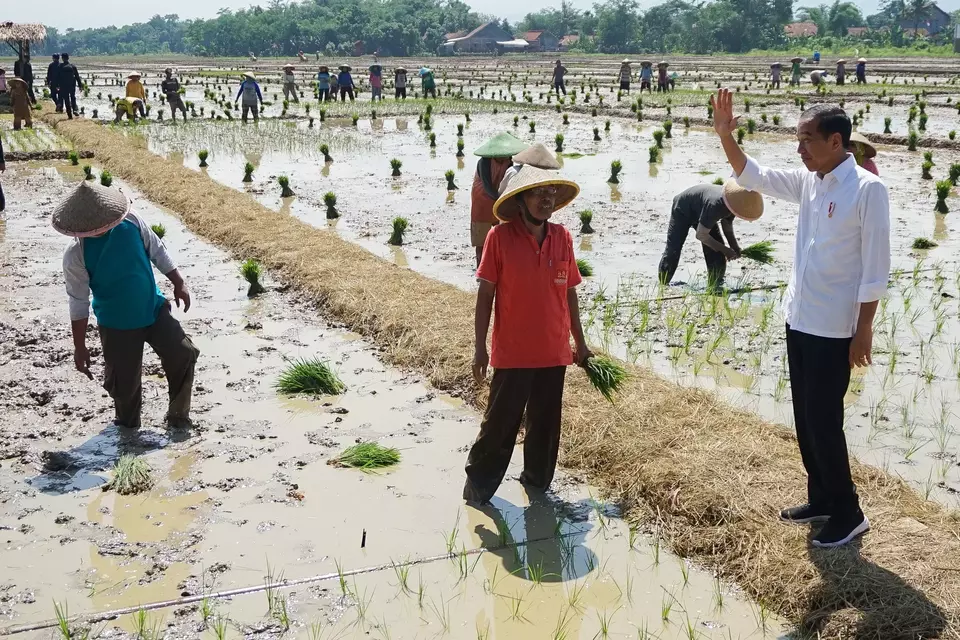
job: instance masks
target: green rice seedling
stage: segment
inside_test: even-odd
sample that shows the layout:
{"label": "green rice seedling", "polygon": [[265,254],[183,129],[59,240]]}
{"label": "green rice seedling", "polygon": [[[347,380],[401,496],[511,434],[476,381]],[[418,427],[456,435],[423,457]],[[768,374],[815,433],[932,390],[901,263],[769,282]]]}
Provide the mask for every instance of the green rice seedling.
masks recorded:
{"label": "green rice seedling", "polygon": [[282,175],[277,178],[279,184],[281,188],[281,197],[283,198],[292,197],[296,195],[289,186],[289,179],[286,175]]}
{"label": "green rice seedling", "polygon": [[71,150],[68,154],[68,158],[72,166],[79,166],[79,154],[75,150]]}
{"label": "green rice seedling", "polygon": [[526,610],[524,606],[524,600],[523,595],[518,593],[516,596],[504,596],[508,600],[509,614],[509,620],[526,621],[524,614]]}
{"label": "green rice seedling", "polygon": [[948,172],[948,178],[953,186],[957,186],[960,179],[960,163],[954,163],[949,166]]}
{"label": "green rice seedling", "polygon": [[536,131],[536,122],[532,120],[528,122],[529,132],[531,133],[535,133]]}
{"label": "green rice seedling", "polygon": [[672,128],[673,124],[672,120],[667,119],[662,123],[662,127],[666,138],[672,138]]}
{"label": "green rice seedling", "polygon": [[669,622],[670,614],[671,613],[674,601],[673,597],[666,592],[662,598],[661,607],[661,620],[664,622]]}
{"label": "green rice seedling", "polygon": [[447,190],[450,191],[458,190],[458,188],[454,181],[455,179],[455,172],[452,170],[447,170],[444,175],[447,182]]}
{"label": "green rice seedling", "polygon": [[241,182],[248,183],[253,182],[253,174],[255,167],[251,162],[246,162],[244,168],[244,175]]}
{"label": "green rice seedling", "polygon": [[143,459],[131,454],[123,454],[114,466],[112,479],[104,486],[104,490],[112,489],[121,495],[128,495],[140,493],[149,490],[153,485],[150,466]]}
{"label": "green rice seedling", "polygon": [[607,183],[615,184],[620,184],[619,175],[622,170],[622,164],[619,160],[615,160],[611,162],[611,172]]}
{"label": "green rice seedling", "polygon": [[339,395],[345,392],[346,387],[337,375],[327,363],[316,358],[289,361],[288,366],[274,385],[278,392],[283,395],[296,395],[300,394],[315,395]]}
{"label": "green rice seedling", "polygon": [[266,291],[260,282],[262,275],[262,267],[256,259],[250,258],[241,264],[240,272],[243,278],[248,282],[249,286],[247,293],[248,297],[254,297]]}
{"label": "green rice seedling", "polygon": [[217,640],[225,640],[227,632],[229,620],[222,616],[217,616],[216,620],[214,621],[213,628],[215,636]]}
{"label": "green rice seedling", "polygon": [[593,135],[594,135],[593,139],[595,142],[603,140],[602,139],[600,135],[600,131],[598,127],[594,127],[593,130]]}
{"label": "green rice seedling", "polygon": [[589,358],[585,364],[585,370],[593,386],[608,400],[612,402],[614,394],[620,390],[628,377],[627,371],[616,361],[606,356],[600,355]]}
{"label": "green rice seedling", "polygon": [[406,218],[400,217],[395,217],[392,222],[392,233],[388,241],[388,243],[395,246],[399,246],[403,244],[403,237],[408,227],[408,222]]}
{"label": "green rice seedling", "polygon": [[341,599],[345,600],[351,593],[350,589],[348,584],[342,567],[338,560],[334,560],[338,576],[338,581],[341,592]]}
{"label": "green rice seedling", "polygon": [[930,162],[931,166],[935,166],[935,163],[933,157],[933,152],[931,151],[924,151],[923,153],[924,161],[929,162]]}
{"label": "green rice seedling", "polygon": [[158,238],[162,240],[165,235],[166,231],[165,226],[160,223],[156,223],[158,224],[151,225],[151,229]]}
{"label": "green rice seedling", "polygon": [[609,613],[605,611],[601,612],[597,612],[599,626],[599,630],[595,636],[595,638],[600,638],[602,639],[609,638],[611,624],[614,615],[619,611],[621,607],[618,607],[617,609]]}
{"label": "green rice seedling", "polygon": [[563,151],[564,135],[558,132],[555,136],[555,148],[556,152],[560,153]]}
{"label": "green rice seedling", "polygon": [[609,132],[610,130],[611,125],[611,121],[606,119],[604,127],[605,132]]}
{"label": "green rice seedling", "polygon": [[355,113],[351,115],[351,118],[352,124],[355,128],[358,124],[359,118],[358,114]]}
{"label": "green rice seedling", "polygon": [[911,130],[908,135],[908,151],[916,151],[919,140],[919,134],[915,131]]}
{"label": "green rice seedling", "polygon": [[928,117],[926,113],[921,113],[918,119],[918,131],[926,131],[926,125],[928,121]]}
{"label": "green rice seedling", "polygon": [[724,603],[724,595],[722,582],[719,574],[715,575],[713,584],[714,588],[714,602],[717,610],[719,611],[723,609]]}
{"label": "green rice seedling", "polygon": [[746,128],[741,126],[737,128],[736,132],[737,134],[737,143],[742,145],[745,136],[747,132]]}
{"label": "green rice seedling", "polygon": [[660,157],[660,147],[655,144],[648,147],[648,152],[649,156],[648,161],[651,165],[657,163]]}
{"label": "green rice seedling", "polygon": [[763,123],[767,123],[768,119],[768,117],[766,113],[762,113],[761,116],[761,120]]}
{"label": "green rice seedling", "polygon": [[335,460],[336,464],[366,471],[390,467],[398,464],[401,458],[400,453],[396,448],[386,447],[374,442],[365,442],[350,447],[343,451]]}
{"label": "green rice seedling", "polygon": [[718,177],[714,179],[713,184],[716,185],[720,186],[724,185],[725,181],[722,177]]}
{"label": "green rice seedling", "polygon": [[318,115],[321,122],[324,122],[326,118],[327,112],[327,110],[323,108],[319,108]]}
{"label": "green rice seedling", "polygon": [[212,618],[214,611],[212,600],[205,596],[201,601],[200,608],[201,622],[204,629],[206,629],[211,618]]}
{"label": "green rice seedling", "polygon": [[581,223],[580,233],[585,234],[591,234],[595,232],[591,224],[593,216],[593,212],[590,210],[581,210],[578,215]]}
{"label": "green rice seedling", "polygon": [[337,197],[334,192],[327,192],[323,197],[324,203],[326,207],[326,216],[327,220],[339,218],[339,213],[336,207],[337,201]]}
{"label": "green rice seedling", "polygon": [[430,133],[428,138],[429,142],[429,147],[433,149],[434,148],[436,148],[436,134],[434,133]]}
{"label": "green rice seedling", "polygon": [[657,149],[663,149],[663,140],[665,135],[665,131],[661,129],[658,129],[653,132],[653,137],[656,143]]}
{"label": "green rice seedling", "polygon": [[955,140],[956,136],[956,131],[951,129],[948,133],[948,139],[952,141]]}
{"label": "green rice seedling", "polygon": [[458,139],[456,144],[457,148],[456,157],[460,158],[464,157],[464,149],[465,143],[463,139]]}
{"label": "green rice seedling", "polygon": [[100,178],[100,182],[102,186],[109,187],[112,185],[112,175],[110,171],[106,169],[101,172]]}
{"label": "green rice seedling", "polygon": [[397,564],[391,560],[391,564],[393,568],[398,581],[398,589],[400,593],[408,594],[413,593],[409,585],[409,571],[410,567],[409,563]]}
{"label": "green rice seedling", "polygon": [[916,250],[925,250],[934,248],[938,246],[936,242],[924,237],[917,237],[912,243],[912,248]]}
{"label": "green rice seedling", "polygon": [[199,163],[199,167],[204,168],[209,166],[207,162],[209,155],[208,150],[204,149],[198,152]]}
{"label": "green rice seedling", "polygon": [[568,114],[564,113],[563,116],[563,125],[569,125],[569,119]]}
{"label": "green rice seedling", "polygon": [[401,173],[402,161],[396,158],[390,159],[390,164],[392,171],[392,177],[400,177]]}
{"label": "green rice seedling", "polygon": [[324,163],[329,163],[333,162],[333,158],[330,155],[329,150],[329,144],[324,143],[319,146],[319,149],[322,154],[324,158]]}
{"label": "green rice seedling", "polygon": [[890,134],[892,133],[891,128],[892,118],[890,117],[885,117],[884,120],[884,128],[883,133],[886,134]]}
{"label": "green rice seedling", "polygon": [[145,609],[141,607],[131,615],[135,636],[139,640],[150,640],[148,622],[148,615]]}
{"label": "green rice seedling", "polygon": [[949,209],[946,202],[946,199],[949,195],[952,184],[949,179],[937,181],[936,188],[937,201],[935,207],[935,211],[938,213],[945,214],[949,212]]}
{"label": "green rice seedling", "polygon": [[591,277],[593,274],[593,269],[589,262],[584,259],[578,258],[576,261],[579,273],[583,277]]}
{"label": "green rice seedling", "polygon": [[750,259],[754,260],[763,264],[769,264],[773,262],[773,246],[771,241],[761,241],[742,249],[741,256]]}
{"label": "green rice seedling", "polygon": [[514,127],[518,127],[519,121],[519,116],[514,116],[513,121],[513,125]]}
{"label": "green rice seedling", "polygon": [[781,121],[781,117],[778,115],[774,115],[772,118],[773,124],[779,126]]}
{"label": "green rice seedling", "polygon": [[84,180],[94,180],[95,178],[92,171],[92,167],[89,165],[83,165],[82,169],[84,173]]}

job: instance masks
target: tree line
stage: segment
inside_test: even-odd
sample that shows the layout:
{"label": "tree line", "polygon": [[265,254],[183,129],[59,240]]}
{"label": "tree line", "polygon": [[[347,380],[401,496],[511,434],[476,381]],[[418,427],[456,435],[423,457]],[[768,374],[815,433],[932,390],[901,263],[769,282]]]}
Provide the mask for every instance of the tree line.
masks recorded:
{"label": "tree line", "polygon": [[[707,53],[787,48],[790,43],[784,33],[784,25],[795,20],[808,20],[817,24],[820,38],[846,38],[847,27],[870,27],[870,44],[904,46],[912,43],[899,27],[901,20],[924,22],[930,0],[885,0],[879,13],[865,17],[854,2],[835,0],[830,4],[803,6],[794,11],[793,0],[720,0],[704,1],[668,0],[642,11],[636,0],[603,0],[584,12],[564,0],[556,7],[529,13],[517,24],[475,12],[461,0],[271,0],[266,8],[258,5],[239,11],[224,9],[213,19],[182,20],[176,15],[154,16],[150,21],[122,26],[60,31],[48,27],[48,39],[35,53],[70,52],[76,55],[128,55],[169,53],[208,56],[291,56],[300,51],[327,56],[351,55],[357,41],[362,41],[362,52],[398,56],[416,55],[435,52],[447,33],[469,30],[493,20],[510,33],[544,29],[558,36],[577,34],[582,36],[574,48],[586,52],[619,53],[637,51]],[[960,11],[954,13],[955,24],[960,18]]]}

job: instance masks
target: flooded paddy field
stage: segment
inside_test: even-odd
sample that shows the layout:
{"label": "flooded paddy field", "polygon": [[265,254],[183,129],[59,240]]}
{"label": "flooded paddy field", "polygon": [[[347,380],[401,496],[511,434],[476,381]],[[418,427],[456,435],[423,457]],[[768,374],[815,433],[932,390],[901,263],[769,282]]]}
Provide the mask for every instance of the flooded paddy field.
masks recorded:
{"label": "flooded paddy field", "polygon": [[[666,553],[657,530],[634,531],[576,475],[559,475],[553,496],[527,495],[516,480],[520,466],[513,465],[491,510],[464,507],[459,495],[465,451],[475,435],[479,417],[459,401],[434,391],[417,376],[384,366],[368,342],[316,318],[316,313],[266,277],[267,294],[248,300],[238,261],[192,235],[173,217],[118,181],[147,222],[165,226],[165,239],[193,292],[194,304],[187,314],[174,311],[202,353],[198,365],[193,430],[167,430],[161,427],[166,386],[156,357],[148,349],[144,365],[144,426],[137,434],[120,434],[110,423],[113,408],[105,393],[74,370],[59,262],[67,239],[50,232],[48,215],[81,171],[64,163],[10,165],[4,180],[11,206],[0,226],[3,413],[0,422],[0,550],[0,633],[26,638],[61,638],[54,613],[108,617],[90,626],[98,637],[149,638],[297,637],[470,638],[552,637],[777,638],[788,631],[763,604],[749,602],[722,580]],[[288,359],[313,356],[330,361],[348,386],[343,396],[288,400],[272,387]],[[401,451],[401,464],[381,473],[364,473],[327,464],[357,441],[378,441]],[[139,453],[152,469],[153,489],[123,497],[106,486],[122,453]],[[73,624],[68,637],[84,637],[89,625]],[[148,606],[180,598],[192,602],[147,610]],[[248,588],[250,592],[217,598],[220,593]]]}

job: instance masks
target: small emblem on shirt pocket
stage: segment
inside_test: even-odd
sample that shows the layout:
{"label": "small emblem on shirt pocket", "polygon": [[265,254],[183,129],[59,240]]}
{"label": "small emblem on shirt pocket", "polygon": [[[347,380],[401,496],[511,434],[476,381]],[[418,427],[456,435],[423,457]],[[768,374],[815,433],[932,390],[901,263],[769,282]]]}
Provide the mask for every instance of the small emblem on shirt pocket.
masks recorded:
{"label": "small emblem on shirt pocket", "polygon": [[563,269],[557,269],[555,279],[555,284],[559,285],[563,285],[567,284],[567,278],[568,280],[567,271],[564,267]]}

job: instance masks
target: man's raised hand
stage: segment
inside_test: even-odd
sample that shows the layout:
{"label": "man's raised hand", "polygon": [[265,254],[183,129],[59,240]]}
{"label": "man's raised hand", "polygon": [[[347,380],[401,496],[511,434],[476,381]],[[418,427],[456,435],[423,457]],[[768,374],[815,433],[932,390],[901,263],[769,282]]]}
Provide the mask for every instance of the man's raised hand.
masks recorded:
{"label": "man's raised hand", "polygon": [[714,126],[715,131],[721,136],[732,135],[739,125],[739,116],[735,117],[733,113],[733,94],[727,89],[720,89],[716,94],[711,96],[710,102],[714,110],[713,114]]}

